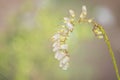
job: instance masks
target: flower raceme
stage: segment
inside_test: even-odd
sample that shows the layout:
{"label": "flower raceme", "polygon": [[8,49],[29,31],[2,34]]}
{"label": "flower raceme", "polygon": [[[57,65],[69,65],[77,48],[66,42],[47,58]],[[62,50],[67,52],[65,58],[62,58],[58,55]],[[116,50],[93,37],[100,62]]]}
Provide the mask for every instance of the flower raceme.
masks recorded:
{"label": "flower raceme", "polygon": [[70,58],[68,52],[68,44],[67,46],[66,41],[71,32],[73,31],[74,27],[74,19],[75,15],[73,10],[69,10],[69,12],[71,16],[71,18],[65,17],[64,18],[64,25],[62,25],[60,30],[58,31],[57,32],[52,38],[53,43],[52,48],[53,46],[53,52],[55,52],[55,60],[56,58],[59,62],[59,68],[60,66],[63,70],[67,70],[68,66],[69,68],[69,64]]}
{"label": "flower raceme", "polygon": [[[52,38],[53,43],[52,48],[53,46],[53,51],[55,54],[55,60],[56,58],[59,62],[59,68],[60,66],[63,70],[67,70],[67,69],[69,66],[70,56],[69,58],[68,45],[67,46],[66,41],[70,34],[73,30],[74,28],[75,18],[75,14],[73,10],[69,10],[70,18],[66,17],[64,17],[64,25],[61,25],[61,29],[58,30],[57,33],[56,32]],[[86,22],[95,24],[94,23],[92,19],[88,19],[86,18],[87,14],[87,11],[86,6],[83,6],[82,9],[79,20],[77,21],[80,22]],[[99,29],[99,27],[96,23],[95,26],[94,26],[92,31],[94,32],[95,36],[96,36],[101,39],[102,37],[103,39],[103,35],[101,29]]]}
{"label": "flower raceme", "polygon": [[[68,38],[70,33],[72,32],[74,28],[75,18],[75,14],[73,10],[69,10],[70,16],[70,18],[66,17],[64,17],[64,25],[62,25],[60,30],[55,34],[54,35],[52,38],[53,43],[52,48],[53,46],[53,51],[55,54],[55,60],[56,58],[59,62],[59,68],[60,66],[63,70],[67,70],[67,69],[69,66],[70,56],[69,58],[68,45],[66,43],[67,38]],[[94,21],[92,20],[94,19],[88,19],[87,16],[87,11],[86,6],[82,6],[82,10],[80,14],[80,19],[79,17],[78,23],[85,22],[92,24],[93,24],[93,28],[92,30],[96,37],[100,39],[104,39],[108,47],[110,55],[111,56],[114,67],[116,74],[118,80],[120,80],[120,77],[117,64],[112,48],[110,42],[104,29],[102,26]]]}

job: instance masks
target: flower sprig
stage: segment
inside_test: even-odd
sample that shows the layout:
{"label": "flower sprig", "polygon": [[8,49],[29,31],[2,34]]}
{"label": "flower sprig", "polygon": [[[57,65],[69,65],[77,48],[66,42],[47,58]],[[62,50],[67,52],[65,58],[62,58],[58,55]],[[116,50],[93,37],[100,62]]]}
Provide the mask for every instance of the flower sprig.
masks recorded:
{"label": "flower sprig", "polygon": [[68,50],[68,44],[67,46],[66,41],[72,31],[73,31],[74,27],[74,21],[75,15],[73,10],[69,10],[70,16],[70,18],[66,17],[64,17],[64,25],[61,25],[61,29],[59,31],[58,30],[56,34],[55,32],[55,34],[52,38],[53,43],[52,47],[53,45],[53,52],[55,52],[55,60],[56,58],[59,62],[59,68],[60,66],[63,70],[67,70],[67,69],[69,66],[69,62],[70,58]]}
{"label": "flower sprig", "polygon": [[[68,38],[70,33],[72,32],[74,28],[75,18],[75,14],[73,10],[69,10],[70,16],[70,18],[64,17],[64,25],[62,25],[62,28],[52,37],[53,45],[53,52],[55,52],[55,58],[59,61],[60,61],[59,65],[63,70],[67,70],[67,69],[69,66],[70,57],[68,53],[69,53],[68,50],[68,45],[66,43],[67,38]],[[82,6],[82,10],[80,14],[80,19],[79,17],[78,23],[84,22],[92,24],[93,26],[92,30],[95,35],[98,39],[104,39],[108,47],[109,52],[111,56],[114,67],[116,74],[118,80],[120,80],[120,77],[117,64],[114,54],[114,53],[111,46],[110,42],[106,33],[104,29],[101,25],[97,23],[92,19],[87,18],[87,11],[86,6]]]}

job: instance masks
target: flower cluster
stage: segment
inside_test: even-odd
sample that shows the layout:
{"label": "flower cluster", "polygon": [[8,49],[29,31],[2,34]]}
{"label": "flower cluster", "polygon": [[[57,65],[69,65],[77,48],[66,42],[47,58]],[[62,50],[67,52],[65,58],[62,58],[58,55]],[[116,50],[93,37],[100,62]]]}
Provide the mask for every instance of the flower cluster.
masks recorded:
{"label": "flower cluster", "polygon": [[[75,15],[73,10],[71,10],[69,11],[71,16],[69,17],[71,18],[64,17],[64,25],[62,25],[62,28],[52,37],[53,43],[53,52],[55,52],[55,57],[59,62],[60,60],[59,64],[59,68],[60,66],[63,70],[67,70],[68,66],[69,68],[69,64],[70,58],[68,52],[68,44],[67,46],[66,41],[69,35],[73,30],[74,26],[74,22],[75,18],[74,20]],[[86,6],[82,6],[82,11],[80,15],[80,17],[78,21],[78,23],[85,22],[93,24],[93,28],[92,30],[96,37],[100,39],[102,39],[102,37],[105,41],[108,47],[110,54],[111,55],[114,66],[118,80],[120,80],[120,78],[117,65],[116,60],[114,56],[114,54],[112,50],[110,42],[107,36],[106,32],[105,32],[103,27],[94,21],[92,20],[94,19],[88,19],[87,16],[87,11]]]}
{"label": "flower cluster", "polygon": [[82,20],[86,18],[87,14],[87,10],[85,4],[84,6],[83,4],[82,9],[80,16],[81,21]]}
{"label": "flower cluster", "polygon": [[74,19],[75,15],[73,10],[69,10],[70,16],[70,18],[64,17],[64,25],[60,26],[62,27],[57,33],[56,32],[52,38],[53,43],[52,48],[53,46],[53,52],[55,52],[55,60],[56,58],[59,62],[59,68],[60,66],[63,70],[67,70],[67,69],[69,66],[69,62],[70,58],[68,52],[68,44],[67,46],[66,41],[69,35],[73,30],[74,26]]}
{"label": "flower cluster", "polygon": [[93,29],[92,30],[97,38],[102,39],[103,39],[104,36],[103,35],[102,31],[100,29],[99,25],[94,25]]}
{"label": "flower cluster", "polygon": [[94,33],[97,38],[102,39],[104,37],[102,32],[100,28],[100,25],[94,22],[93,19],[88,19],[86,18],[87,14],[87,11],[86,6],[82,6],[82,11],[80,15],[80,18],[79,22],[85,22],[92,23],[94,25],[92,30],[93,30]]}
{"label": "flower cluster", "polygon": [[[70,15],[69,19],[68,17],[64,17],[64,24],[60,27],[62,28],[58,30],[57,33],[56,32],[52,38],[53,43],[52,48],[53,46],[53,52],[55,52],[55,60],[56,58],[59,62],[59,68],[60,66],[63,70],[67,70],[68,66],[69,68],[69,64],[70,58],[68,52],[68,44],[67,46],[66,41],[69,35],[73,30],[74,28],[75,18],[75,14],[73,10],[69,10]],[[101,30],[101,26],[95,22],[94,23],[93,19],[88,19],[87,16],[87,11],[86,6],[82,6],[82,10],[80,14],[80,17],[78,21],[79,23],[82,22],[92,23],[94,25],[92,30],[93,30],[94,33],[96,37],[100,39],[104,38],[103,31]]]}

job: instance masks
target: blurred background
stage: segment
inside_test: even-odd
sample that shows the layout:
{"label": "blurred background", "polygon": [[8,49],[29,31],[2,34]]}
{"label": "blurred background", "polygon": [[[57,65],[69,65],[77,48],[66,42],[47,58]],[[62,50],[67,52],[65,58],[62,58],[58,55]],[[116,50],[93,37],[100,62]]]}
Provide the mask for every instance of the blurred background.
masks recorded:
{"label": "blurred background", "polygon": [[111,58],[109,54],[108,49],[104,41],[105,40],[100,40],[95,37],[92,31],[92,25],[84,24],[86,23],[76,25],[76,27],[74,31],[71,35],[68,41],[69,46],[70,58],[70,67],[67,71],[63,71],[59,66],[59,62],[58,61],[54,59],[54,53],[52,52],[52,48],[51,46],[52,44],[50,40],[51,36],[56,32],[63,21],[63,17],[68,16],[70,15],[68,13],[69,9],[73,9],[75,12],[77,17],[76,17],[78,20],[82,5],[86,5],[88,9],[88,15],[90,18],[94,18],[97,22],[104,26],[110,40],[119,68],[119,73],[120,71],[120,14],[120,0],[0,0],[0,80],[117,80],[113,66]]}

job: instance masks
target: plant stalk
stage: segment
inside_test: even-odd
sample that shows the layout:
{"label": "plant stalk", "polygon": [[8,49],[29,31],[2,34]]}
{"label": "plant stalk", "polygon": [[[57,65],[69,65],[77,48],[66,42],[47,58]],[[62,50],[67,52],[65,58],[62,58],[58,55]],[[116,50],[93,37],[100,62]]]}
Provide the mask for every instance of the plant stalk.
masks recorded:
{"label": "plant stalk", "polygon": [[106,33],[102,26],[99,26],[99,27],[103,33],[104,39],[107,45],[110,55],[111,56],[114,67],[114,69],[116,73],[117,79],[120,80],[120,77],[118,68],[115,56],[111,46],[110,42]]}
{"label": "plant stalk", "polygon": [[87,21],[90,19],[81,19],[83,20],[79,19],[78,22],[78,23],[83,22],[91,23],[95,26],[96,26],[101,30],[104,37],[104,39],[108,48],[110,56],[111,56],[113,65],[114,67],[115,73],[116,71],[117,80],[120,80],[120,76],[117,64],[115,56],[111,46],[110,42],[106,33],[103,27],[94,21],[92,20],[91,22]]}

